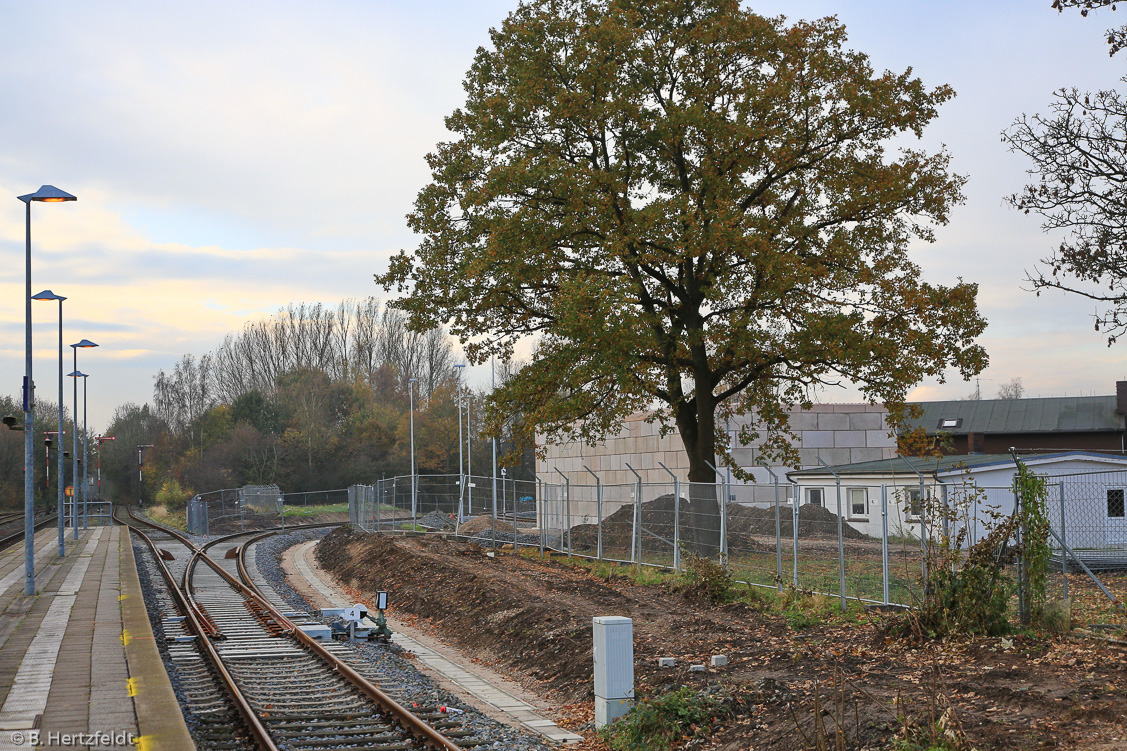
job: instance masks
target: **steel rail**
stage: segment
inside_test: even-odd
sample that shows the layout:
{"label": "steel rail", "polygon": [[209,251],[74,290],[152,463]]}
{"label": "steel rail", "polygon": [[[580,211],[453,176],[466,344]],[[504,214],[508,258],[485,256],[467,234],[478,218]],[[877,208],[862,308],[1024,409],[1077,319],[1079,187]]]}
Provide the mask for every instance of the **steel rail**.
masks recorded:
{"label": "steel rail", "polygon": [[[243,719],[262,751],[280,751],[274,742],[221,660],[204,627],[197,618],[195,608],[177,584],[173,576],[152,539],[134,525],[126,521],[122,522],[147,543],[153,554],[157,565],[173,596],[197,637],[196,641],[205,653],[220,677],[224,688],[239,714]],[[133,521],[159,529],[164,532],[169,533],[168,529],[135,517],[130,509],[126,508],[129,516]],[[176,534],[171,534],[192,548],[196,547],[186,538]],[[113,518],[117,518],[117,508],[115,507]]]}
{"label": "steel rail", "polygon": [[270,612],[272,617],[289,625],[293,634],[307,649],[332,665],[336,671],[383,709],[399,719],[405,729],[426,747],[440,751],[461,751],[461,747],[455,744],[414,714],[323,647],[320,643],[295,626],[263,596],[251,579],[245,564],[245,552],[253,543],[278,533],[282,530],[270,530],[261,533],[243,543],[237,550],[236,562],[241,578]]}
{"label": "steel rail", "polygon": [[[0,551],[24,540],[25,533],[22,528],[16,533],[0,538]],[[34,523],[34,530],[39,531],[45,528],[49,525],[53,525],[57,520],[57,514],[54,514]]]}
{"label": "steel rail", "polygon": [[249,586],[232,575],[206,553],[206,549],[252,533],[238,532],[207,542],[201,547],[196,546],[182,533],[147,520],[137,518],[129,507],[129,516],[139,523],[156,528],[175,537],[195,551],[184,572],[185,589],[193,606],[195,602],[190,597],[190,574],[200,559],[240,593],[262,606],[283,628],[283,633],[289,635],[308,651],[329,664],[336,672],[380,707],[399,721],[404,730],[427,748],[436,751],[464,751],[461,747],[451,741],[369,681],[306,634],[264,597],[250,579],[245,566],[244,554],[247,546],[261,539],[282,532],[342,525],[339,522],[296,526],[263,531],[237,547],[236,563],[241,576],[249,582]]}

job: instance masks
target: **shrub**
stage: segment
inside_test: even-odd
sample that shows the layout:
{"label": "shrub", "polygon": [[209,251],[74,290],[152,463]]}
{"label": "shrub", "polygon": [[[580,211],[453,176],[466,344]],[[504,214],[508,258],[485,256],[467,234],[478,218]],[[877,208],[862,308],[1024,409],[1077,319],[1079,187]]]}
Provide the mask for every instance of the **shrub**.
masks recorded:
{"label": "shrub", "polygon": [[166,507],[170,512],[181,511],[186,508],[187,500],[192,496],[192,492],[189,490],[182,489],[178,481],[174,479],[165,482],[156,495],[156,504]]}
{"label": "shrub", "polygon": [[603,729],[603,738],[612,751],[667,751],[681,738],[706,733],[711,720],[730,714],[734,705],[727,691],[716,685],[700,692],[689,686],[683,686],[660,696],[644,698],[626,715]]}
{"label": "shrub", "polygon": [[686,553],[685,575],[682,590],[686,598],[715,605],[723,604],[730,599],[730,589],[733,581],[730,572],[722,565],[714,560]]}

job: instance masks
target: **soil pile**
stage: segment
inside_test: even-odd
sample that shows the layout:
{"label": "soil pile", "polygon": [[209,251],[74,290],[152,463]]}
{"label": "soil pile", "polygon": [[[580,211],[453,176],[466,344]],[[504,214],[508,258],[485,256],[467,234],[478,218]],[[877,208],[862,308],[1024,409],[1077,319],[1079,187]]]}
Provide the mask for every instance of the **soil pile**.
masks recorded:
{"label": "soil pile", "polygon": [[[773,538],[775,534],[775,508],[761,508],[729,504],[727,521],[730,547],[746,552],[770,552],[774,548],[752,538],[766,536]],[[668,553],[672,548],[675,513],[672,493],[640,505],[642,553]],[[630,551],[634,525],[634,506],[626,505],[621,507],[603,521],[603,545],[605,551]],[[836,539],[838,516],[825,507],[808,504],[799,508],[799,537],[805,539]],[[582,524],[571,527],[571,542],[574,550],[587,551],[597,549],[598,525]],[[710,519],[693,521],[694,504],[682,496],[679,510],[682,538],[693,523],[704,526]],[[793,518],[789,508],[780,509],[780,528],[783,539],[793,536]],[[842,526],[844,539],[869,539],[862,533],[845,522]]]}
{"label": "soil pile", "polygon": [[[734,533],[755,536],[775,536],[775,507],[765,508],[728,504],[728,529]],[[798,535],[800,539],[836,539],[838,516],[828,509],[820,505],[806,504],[799,507],[799,518]],[[780,531],[783,538],[793,538],[793,515],[790,507],[780,507]],[[846,523],[842,524],[843,539],[868,539],[868,536]]]}
{"label": "soil pile", "polygon": [[[458,529],[458,533],[462,535],[471,536],[483,532],[493,530],[493,520],[491,516],[481,515],[472,518],[468,521],[461,524]],[[511,533],[515,531],[513,526],[507,522],[499,519],[496,522],[496,532],[507,532]]]}

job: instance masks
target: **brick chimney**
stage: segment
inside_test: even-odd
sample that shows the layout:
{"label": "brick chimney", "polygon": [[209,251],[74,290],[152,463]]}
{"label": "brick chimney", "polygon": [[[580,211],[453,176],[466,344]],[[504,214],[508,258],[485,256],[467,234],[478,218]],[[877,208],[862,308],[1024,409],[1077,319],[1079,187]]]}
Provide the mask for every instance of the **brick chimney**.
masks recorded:
{"label": "brick chimney", "polygon": [[976,432],[972,432],[967,434],[968,450],[968,454],[980,454],[984,453],[984,434]]}
{"label": "brick chimney", "polygon": [[1127,381],[1116,381],[1116,413],[1123,415],[1127,415]]}

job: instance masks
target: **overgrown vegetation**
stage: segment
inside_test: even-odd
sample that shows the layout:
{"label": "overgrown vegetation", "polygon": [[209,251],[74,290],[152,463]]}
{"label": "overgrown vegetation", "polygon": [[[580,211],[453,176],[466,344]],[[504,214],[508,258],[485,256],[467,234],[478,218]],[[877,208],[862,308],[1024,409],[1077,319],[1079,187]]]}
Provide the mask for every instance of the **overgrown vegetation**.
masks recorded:
{"label": "overgrown vegetation", "polygon": [[[983,492],[969,480],[957,485],[948,496],[929,498],[924,503],[924,514],[928,520],[929,542],[925,558],[926,572],[922,591],[912,591],[914,609],[887,621],[888,629],[893,633],[921,638],[941,638],[950,634],[977,635],[1001,635],[1011,630],[1009,604],[1020,584],[1024,584],[1025,610],[1022,614],[1022,622],[1030,622],[1029,613],[1039,622],[1045,607],[1046,579],[1050,555],[1045,480],[1020,463],[1013,487],[1021,501],[1010,516],[1004,516],[986,502]],[[967,530],[973,508],[987,533],[981,540],[967,547]],[[1019,564],[1018,581],[1011,572],[1015,561]]]}
{"label": "overgrown vegetation", "polygon": [[682,590],[686,598],[715,605],[723,604],[733,599],[732,590],[733,579],[727,568],[715,560],[686,552],[683,556],[685,572],[683,578]]}
{"label": "overgrown vegetation", "polygon": [[725,687],[714,685],[701,690],[688,686],[683,686],[664,694],[641,699],[629,713],[602,730],[603,739],[613,751],[668,751],[679,741],[704,735],[714,723],[732,713],[738,702]]}

